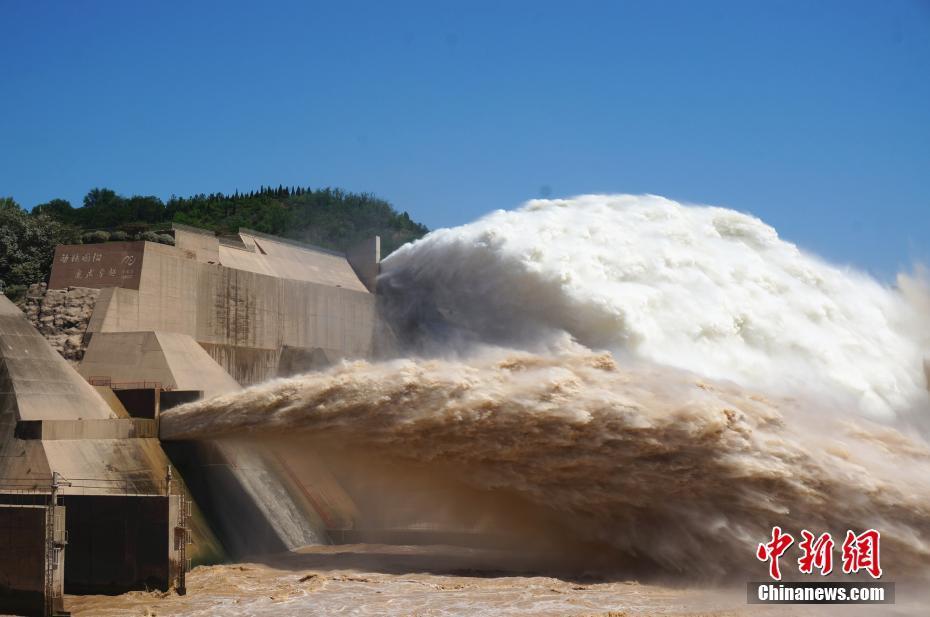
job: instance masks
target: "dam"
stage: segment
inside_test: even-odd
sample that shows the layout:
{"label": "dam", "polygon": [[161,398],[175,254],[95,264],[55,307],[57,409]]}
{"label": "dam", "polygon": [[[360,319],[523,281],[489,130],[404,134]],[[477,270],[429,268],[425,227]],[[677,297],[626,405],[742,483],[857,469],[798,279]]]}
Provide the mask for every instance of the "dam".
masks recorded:
{"label": "dam", "polygon": [[116,594],[140,589],[185,590],[185,574],[192,565],[248,554],[330,542],[334,536],[352,531],[352,501],[325,469],[297,474],[287,456],[262,446],[215,441],[164,443],[158,439],[160,412],[182,403],[229,393],[272,378],[324,368],[342,359],[369,358],[375,351],[375,284],[380,262],[380,239],[371,238],[343,254],[243,229],[233,238],[174,224],[174,246],[143,241],[57,246],[46,296],[33,298],[39,315],[51,293],[86,301],[70,362],[36,329],[42,318],[30,322],[20,309],[0,294],[0,529],[0,549],[6,557],[0,567],[0,612],[28,615],[65,615],[64,594]]}
{"label": "dam", "polygon": [[[926,309],[930,286],[903,276],[895,289],[808,256],[748,215],[713,207],[690,207],[655,198],[588,196],[575,203],[537,202],[408,244],[381,264],[377,238],[342,254],[251,232],[230,239],[176,225],[173,244],[123,243],[58,247],[49,288],[32,290],[21,311],[0,297],[0,522],[7,560],[0,572],[0,610],[22,614],[105,614],[114,605],[175,615],[215,610],[238,615],[333,614],[349,603],[372,614],[421,612],[424,589],[434,590],[437,604],[472,615],[484,596],[509,609],[531,573],[538,582],[592,572],[622,583],[596,606],[629,606],[636,601],[625,582],[650,578],[699,585],[752,578],[760,569],[756,548],[776,524],[788,529],[881,530],[886,576],[926,584],[930,530],[930,453],[924,436],[907,428],[910,413],[927,410]],[[538,588],[521,614],[540,614],[538,598],[566,607],[564,588],[550,596]],[[718,599],[708,613],[743,607],[744,597]],[[170,594],[114,594],[133,589],[174,589]],[[660,585],[659,613],[668,609],[668,589]],[[487,594],[473,583],[491,572]],[[62,336],[48,325],[68,321]]]}

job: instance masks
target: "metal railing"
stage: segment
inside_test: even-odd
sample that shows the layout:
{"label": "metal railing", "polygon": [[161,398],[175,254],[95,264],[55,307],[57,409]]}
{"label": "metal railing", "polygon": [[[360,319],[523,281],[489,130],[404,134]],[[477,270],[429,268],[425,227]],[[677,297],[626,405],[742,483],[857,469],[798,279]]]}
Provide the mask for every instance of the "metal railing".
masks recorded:
{"label": "metal railing", "polygon": [[[95,495],[104,494],[128,496],[164,496],[166,492],[166,484],[164,480],[159,480],[149,477],[95,478],[71,478],[66,479],[70,483],[62,495]],[[0,495],[50,495],[53,480],[51,476],[34,478],[0,478]],[[150,470],[134,470],[122,472],[128,474],[142,472],[148,473]]]}
{"label": "metal railing", "polygon": [[107,386],[114,390],[131,389],[154,389],[166,391],[174,390],[173,386],[166,385],[158,381],[113,381],[111,377],[107,376],[89,376],[87,379],[88,383],[95,386]]}

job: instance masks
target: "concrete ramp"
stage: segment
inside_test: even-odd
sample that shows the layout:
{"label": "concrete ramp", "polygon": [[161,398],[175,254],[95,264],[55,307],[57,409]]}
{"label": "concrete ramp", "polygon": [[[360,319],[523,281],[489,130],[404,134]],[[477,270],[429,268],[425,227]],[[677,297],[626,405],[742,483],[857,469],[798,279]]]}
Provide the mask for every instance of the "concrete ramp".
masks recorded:
{"label": "concrete ramp", "polygon": [[84,378],[105,377],[115,382],[157,382],[164,388],[182,390],[202,390],[206,398],[239,390],[240,386],[193,338],[185,334],[157,331],[140,332],[107,332],[94,334],[78,370]]}
{"label": "concrete ramp", "polygon": [[27,321],[21,311],[4,296],[0,295],[0,402],[0,422],[6,423],[19,420],[90,419],[117,418],[115,414],[86,380],[76,373],[72,368]]}

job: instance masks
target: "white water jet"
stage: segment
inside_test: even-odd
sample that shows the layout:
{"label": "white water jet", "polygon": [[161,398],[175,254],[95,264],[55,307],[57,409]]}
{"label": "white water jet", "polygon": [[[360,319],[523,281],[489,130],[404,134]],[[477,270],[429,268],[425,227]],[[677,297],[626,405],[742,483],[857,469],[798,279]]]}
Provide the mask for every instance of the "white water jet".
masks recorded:
{"label": "white water jet", "polygon": [[384,262],[381,284],[388,316],[398,325],[402,337],[417,337],[429,353],[478,342],[535,349],[563,332],[587,346],[776,392],[813,392],[837,398],[874,417],[892,418],[898,412],[928,408],[927,382],[922,367],[923,354],[930,353],[930,312],[917,309],[929,297],[916,281],[907,280],[908,296],[854,270],[830,265],[779,238],[775,230],[752,216],[719,207],[687,206],[658,196],[590,195],[564,200],[534,200],[515,211],[497,211],[469,225],[436,231],[398,250]]}

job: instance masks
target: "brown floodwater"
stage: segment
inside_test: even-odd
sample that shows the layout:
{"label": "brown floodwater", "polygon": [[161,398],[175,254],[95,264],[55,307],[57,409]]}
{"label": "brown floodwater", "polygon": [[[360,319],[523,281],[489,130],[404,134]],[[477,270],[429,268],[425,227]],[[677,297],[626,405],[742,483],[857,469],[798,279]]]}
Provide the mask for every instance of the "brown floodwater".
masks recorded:
{"label": "brown floodwater", "polygon": [[187,596],[157,592],[134,592],[116,596],[67,596],[66,607],[75,617],[156,616],[323,616],[340,615],[417,617],[490,615],[543,617],[568,616],[604,617],[639,616],[751,616],[891,615],[912,616],[924,614],[927,600],[906,589],[898,590],[898,604],[891,606],[787,606],[747,606],[745,585],[716,587],[682,586],[625,580],[607,580],[592,576],[565,577],[484,569],[490,562],[498,567],[507,560],[499,551],[438,546],[355,545],[307,547],[300,551],[247,563],[196,567],[189,575]]}

